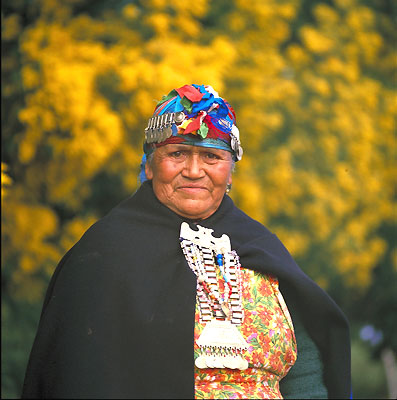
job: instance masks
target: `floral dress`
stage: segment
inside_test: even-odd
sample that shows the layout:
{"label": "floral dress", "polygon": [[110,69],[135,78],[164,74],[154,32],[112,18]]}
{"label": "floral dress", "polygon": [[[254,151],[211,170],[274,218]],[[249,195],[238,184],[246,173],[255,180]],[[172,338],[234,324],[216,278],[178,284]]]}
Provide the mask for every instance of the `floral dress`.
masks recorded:
{"label": "floral dress", "polygon": [[[229,399],[243,398],[248,399],[260,398],[277,399],[282,398],[279,388],[279,382],[288,372],[297,359],[297,347],[291,318],[283,298],[279,290],[277,279],[251,270],[241,268],[242,298],[242,303],[244,311],[244,319],[238,328],[245,338],[249,346],[243,355],[249,363],[248,368],[244,370],[209,368],[200,369],[195,366],[195,398],[202,399],[206,398]],[[201,354],[196,343],[205,325],[200,320],[199,306],[196,304],[194,337],[195,341],[194,353],[195,359]]]}

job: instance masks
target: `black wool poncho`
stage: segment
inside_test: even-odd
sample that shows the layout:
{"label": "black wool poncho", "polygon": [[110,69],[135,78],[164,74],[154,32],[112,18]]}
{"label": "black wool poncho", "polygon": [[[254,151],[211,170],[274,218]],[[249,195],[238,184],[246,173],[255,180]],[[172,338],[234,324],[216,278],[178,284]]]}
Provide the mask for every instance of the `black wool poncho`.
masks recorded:
{"label": "black wool poncho", "polygon": [[[180,225],[184,221],[194,223],[176,214],[157,200],[150,181],[146,181],[135,194],[121,203],[91,227],[60,261],[48,288],[37,333],[30,357],[22,394],[22,398],[194,398],[194,362],[193,353],[196,277],[188,267],[179,244]],[[197,221],[198,224],[214,230],[213,235],[219,237],[224,233],[229,236],[233,250],[237,250],[242,267],[273,275],[279,279],[280,289],[294,317],[295,313],[320,351],[324,372],[323,380],[330,398],[350,398],[350,343],[348,323],[344,315],[334,301],[299,268],[277,237],[237,208],[226,194],[218,210],[206,220]]]}

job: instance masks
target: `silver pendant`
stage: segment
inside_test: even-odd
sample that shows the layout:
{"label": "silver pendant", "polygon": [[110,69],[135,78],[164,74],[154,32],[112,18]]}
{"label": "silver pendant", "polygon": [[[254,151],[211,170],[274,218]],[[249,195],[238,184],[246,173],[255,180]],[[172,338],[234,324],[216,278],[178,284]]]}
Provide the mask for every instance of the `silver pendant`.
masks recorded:
{"label": "silver pendant", "polygon": [[226,368],[234,369],[238,369],[239,365],[239,360],[237,356],[229,355],[227,355],[225,360],[224,363]]}
{"label": "silver pendant", "polygon": [[202,369],[207,368],[207,366],[206,362],[205,357],[201,355],[202,356],[197,357],[195,361],[195,364],[197,368]]}
{"label": "silver pendant", "polygon": [[249,364],[248,365],[248,361],[240,356],[239,364],[238,368],[239,370],[243,370],[247,369]]}
{"label": "silver pendant", "polygon": [[216,356],[212,359],[214,360],[213,362],[214,368],[224,368],[224,365],[222,361],[222,357],[220,356]]}
{"label": "silver pendant", "polygon": [[205,326],[197,342],[198,345],[204,347],[211,347],[230,348],[235,349],[244,350],[248,348],[248,344],[244,338],[235,325],[233,325],[230,321],[226,320],[219,320],[213,319]]}
{"label": "silver pendant", "polygon": [[226,319],[230,320],[232,314],[230,309],[228,305],[229,304],[223,303],[221,305],[221,309],[224,314],[226,318]]}
{"label": "silver pendant", "polygon": [[[238,285],[240,266],[237,253],[232,251],[229,237],[225,233],[219,238],[212,236],[213,229],[197,226],[197,231],[192,230],[184,221],[181,225],[180,237],[182,249],[190,268],[197,276],[197,296],[200,305],[201,321],[208,321],[196,343],[200,349],[201,355],[195,359],[195,366],[200,369],[209,368],[226,368],[243,370],[249,367],[248,361],[241,355],[249,346],[235,324],[241,324],[243,319],[243,311],[241,303],[241,290]],[[228,284],[228,291],[224,290],[225,299],[220,297],[220,286],[217,282],[217,277],[213,253],[224,257],[224,263],[216,261],[224,280],[224,285]],[[210,298],[207,303],[201,298],[206,296]],[[203,285],[205,281],[210,288]],[[214,298],[218,304],[214,303]]]}
{"label": "silver pendant", "polygon": [[197,358],[195,364],[199,368],[227,368],[245,370],[248,366],[248,362],[242,357],[241,353],[248,348],[248,344],[235,325],[228,320],[218,320],[214,319],[206,324],[197,342],[198,345],[201,349],[203,355]]}
{"label": "silver pendant", "polygon": [[214,355],[208,355],[205,357],[206,365],[209,368],[215,368],[216,359]]}

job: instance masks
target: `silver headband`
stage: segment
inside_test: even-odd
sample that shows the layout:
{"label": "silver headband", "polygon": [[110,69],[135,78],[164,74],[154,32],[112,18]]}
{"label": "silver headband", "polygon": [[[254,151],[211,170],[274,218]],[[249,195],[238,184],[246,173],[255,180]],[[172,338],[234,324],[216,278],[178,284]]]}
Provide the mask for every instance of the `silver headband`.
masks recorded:
{"label": "silver headband", "polygon": [[145,139],[146,143],[160,143],[164,141],[172,135],[172,125],[175,124],[179,125],[186,119],[184,112],[174,112],[172,113],[167,113],[149,118],[148,125],[145,129]]}

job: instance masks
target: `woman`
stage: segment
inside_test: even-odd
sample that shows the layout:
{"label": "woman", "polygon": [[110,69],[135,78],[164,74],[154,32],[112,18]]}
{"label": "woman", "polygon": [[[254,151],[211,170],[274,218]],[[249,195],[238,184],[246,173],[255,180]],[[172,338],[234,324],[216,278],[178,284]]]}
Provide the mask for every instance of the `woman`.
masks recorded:
{"label": "woman", "polygon": [[140,178],[143,183],[136,193],[91,227],[60,262],[50,283],[25,379],[23,398],[218,398],[345,398],[350,396],[350,348],[348,324],[343,314],[330,297],[301,271],[277,237],[237,208],[226,194],[230,188],[234,163],[241,159],[242,151],[233,108],[209,86],[187,85],[172,91],[159,102],[145,132],[144,156]]}

